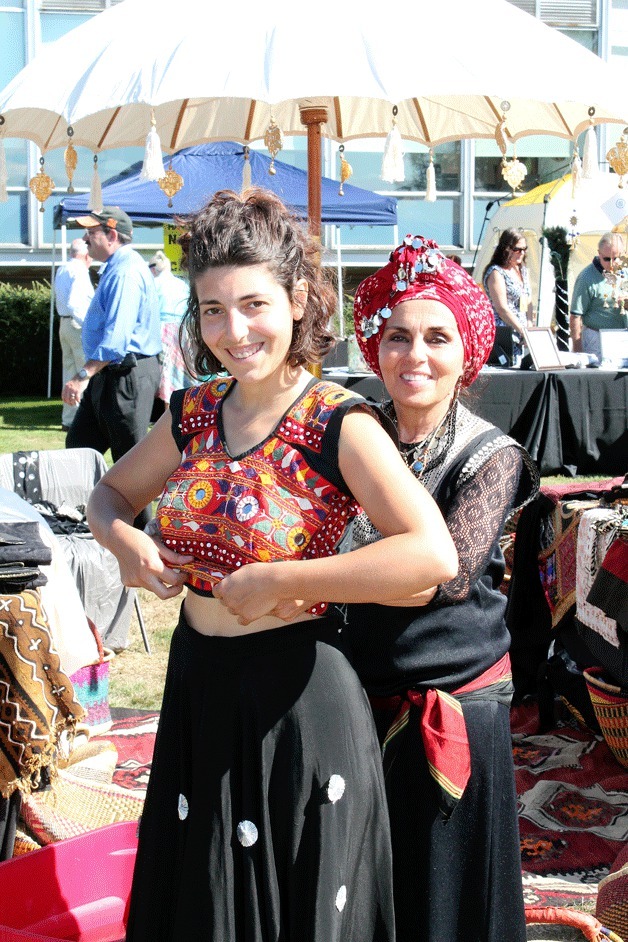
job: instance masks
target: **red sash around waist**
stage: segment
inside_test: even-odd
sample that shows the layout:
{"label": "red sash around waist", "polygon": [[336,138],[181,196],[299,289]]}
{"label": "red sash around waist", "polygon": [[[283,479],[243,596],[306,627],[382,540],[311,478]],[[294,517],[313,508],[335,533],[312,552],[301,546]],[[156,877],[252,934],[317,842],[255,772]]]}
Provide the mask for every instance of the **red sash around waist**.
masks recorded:
{"label": "red sash around waist", "polygon": [[400,695],[385,698],[377,697],[369,698],[374,709],[396,710],[396,715],[385,737],[382,748],[383,755],[389,743],[408,724],[411,705],[420,707],[420,730],[430,773],[438,786],[440,811],[448,818],[463,794],[470,775],[470,752],[466,726],[460,702],[455,697],[490,687],[494,688],[511,682],[510,654],[506,653],[499,661],[474,680],[449,693],[435,688],[422,692],[411,689]]}

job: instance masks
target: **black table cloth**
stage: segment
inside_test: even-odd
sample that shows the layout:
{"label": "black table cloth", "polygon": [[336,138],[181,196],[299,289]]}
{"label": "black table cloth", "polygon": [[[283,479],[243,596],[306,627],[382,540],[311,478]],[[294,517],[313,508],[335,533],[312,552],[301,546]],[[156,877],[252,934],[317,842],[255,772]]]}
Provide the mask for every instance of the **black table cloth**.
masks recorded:
{"label": "black table cloth", "polygon": [[[628,371],[604,371],[595,369],[569,370],[553,371],[484,370],[469,391],[466,403],[470,409],[509,434],[527,449],[542,475],[562,474],[573,476],[584,474],[623,475],[628,471]],[[325,376],[367,397],[379,400],[385,395],[381,381],[373,374],[354,374],[325,370]]]}

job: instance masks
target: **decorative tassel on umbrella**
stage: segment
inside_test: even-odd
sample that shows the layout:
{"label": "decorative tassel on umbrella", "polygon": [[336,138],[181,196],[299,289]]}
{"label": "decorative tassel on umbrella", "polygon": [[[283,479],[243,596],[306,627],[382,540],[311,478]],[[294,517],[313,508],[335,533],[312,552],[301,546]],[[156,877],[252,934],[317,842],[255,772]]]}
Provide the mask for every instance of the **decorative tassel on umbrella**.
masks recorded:
{"label": "decorative tassel on umbrella", "polygon": [[623,189],[624,183],[624,177],[628,172],[628,144],[625,139],[628,134],[628,126],[622,133],[618,142],[607,153],[606,157],[612,169],[619,177],[618,187]]}
{"label": "decorative tassel on umbrella", "polygon": [[572,198],[574,198],[579,184],[582,177],[582,162],[580,158],[577,142],[574,142],[574,151],[571,165],[572,187]]}
{"label": "decorative tassel on umbrella", "polygon": [[103,207],[102,196],[102,188],[98,170],[98,155],[94,154],[93,162],[94,166],[91,185],[88,209],[93,212],[100,213]]}
{"label": "decorative tassel on umbrella", "polygon": [[404,155],[402,138],[397,126],[396,117],[398,113],[398,107],[395,105],[392,112],[393,113],[392,126],[385,143],[382,162],[381,175],[382,180],[390,183],[403,182],[405,179]]}
{"label": "decorative tassel on umbrella", "polygon": [[353,168],[344,157],[344,151],[345,149],[343,144],[339,145],[340,169],[340,184],[338,192],[339,196],[344,196],[344,191],[343,184],[353,175]]}
{"label": "decorative tassel on umbrella", "polygon": [[69,183],[68,184],[67,193],[70,194],[74,193],[74,188],[72,182],[78,161],[78,156],[71,139],[74,133],[73,127],[69,126],[67,130],[67,134],[70,139],[64,153],[64,163]]}
{"label": "decorative tassel on umbrella", "polygon": [[505,157],[508,146],[508,134],[506,126],[506,115],[511,106],[507,100],[501,101],[501,107],[502,113],[500,121],[495,130],[495,141],[503,157]]}
{"label": "decorative tassel on umbrella", "polygon": [[426,190],[425,201],[430,202],[436,202],[437,198],[436,181],[433,154],[433,149],[430,149],[429,154],[429,162],[426,173]]}
{"label": "decorative tassel on umbrella", "polygon": [[508,161],[505,156],[501,160],[501,174],[504,179],[512,189],[513,197],[515,192],[521,185],[527,174],[527,168],[524,163],[518,160],[515,147],[512,160]]}
{"label": "decorative tassel on umbrella", "polygon": [[283,134],[281,130],[275,122],[271,112],[270,122],[263,139],[266,147],[271,156],[271,162],[268,171],[269,175],[276,175],[275,161],[276,155],[283,147],[284,143]]}
{"label": "decorative tassel on umbrella", "polygon": [[[599,173],[597,138],[592,122],[585,134],[582,163],[582,179],[594,179],[598,177]],[[591,122],[596,110],[592,106],[589,110],[589,114]]]}
{"label": "decorative tassel on umbrella", "polygon": [[578,226],[578,220],[575,209],[569,221],[569,227],[566,238],[571,252],[578,246],[580,232]]}
{"label": "decorative tassel on umbrella", "polygon": [[184,183],[183,177],[172,168],[172,162],[170,161],[168,169],[163,176],[157,182],[162,191],[168,196],[168,208],[173,207],[172,197],[183,187]]}
{"label": "decorative tassel on umbrella", "polygon": [[160,139],[156,129],[156,122],[154,113],[151,109],[151,128],[146,139],[144,159],[142,169],[140,175],[140,180],[157,182],[164,177],[166,173],[163,162]]}
{"label": "decorative tassel on umbrella", "polygon": [[30,179],[29,184],[30,189],[40,203],[40,212],[44,213],[44,207],[43,203],[49,198],[55,187],[54,181],[45,172],[45,160],[43,156],[39,157],[40,170],[36,175]]}
{"label": "decorative tassel on umbrella", "polygon": [[244,160],[242,178],[242,192],[251,187],[252,182],[252,178],[250,158],[250,149],[248,145],[244,147]]}

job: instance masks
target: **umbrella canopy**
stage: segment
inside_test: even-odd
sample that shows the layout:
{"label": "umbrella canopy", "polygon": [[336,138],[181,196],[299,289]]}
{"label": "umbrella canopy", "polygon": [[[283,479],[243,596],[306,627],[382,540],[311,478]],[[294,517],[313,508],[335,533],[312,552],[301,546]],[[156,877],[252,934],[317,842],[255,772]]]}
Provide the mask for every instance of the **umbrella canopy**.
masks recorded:
{"label": "umbrella canopy", "polygon": [[[169,209],[167,197],[154,182],[140,180],[141,161],[103,185],[102,202],[107,205],[117,205],[127,212],[135,224],[151,225],[171,221],[175,214],[185,214],[199,209],[218,189],[241,190],[244,161],[244,145],[228,142],[209,144],[185,149],[172,156],[172,168],[183,177],[184,186],[173,198],[173,206]],[[361,188],[344,184],[344,196],[340,196],[338,181],[322,178],[322,222],[332,224],[396,225],[397,220],[396,199],[378,195]],[[275,160],[276,174],[269,175],[270,158],[251,149],[249,156],[252,184],[272,190],[301,217],[307,218],[307,172]],[[88,211],[89,197],[85,194],[63,199],[56,210],[55,222],[57,226],[77,215],[83,215]]]}
{"label": "umbrella canopy", "polygon": [[337,0],[320,0],[314,7],[285,0],[243,5],[238,3],[209,4],[204,0],[155,0],[126,0],[94,17],[47,47],[0,93],[0,113],[5,119],[4,136],[30,138],[44,151],[68,144],[67,128],[73,126],[73,143],[97,150],[144,143],[153,110],[163,147],[168,153],[206,141],[231,139],[246,142],[264,137],[271,115],[285,134],[305,133],[300,117],[303,105],[325,106],[327,115],[324,132],[337,140],[384,135],[391,129],[391,106],[398,106],[397,125],[403,137],[430,145],[454,139],[492,137],[502,116],[502,101],[510,102],[505,130],[511,141],[527,134],[551,134],[572,139],[589,125],[588,108],[595,107],[594,123],[626,120],[625,105],[620,96],[621,87],[610,67],[591,52],[504,0],[483,0],[481,7],[466,0],[416,0],[408,17],[397,7],[370,15],[359,0],[346,0],[339,11]]}
{"label": "umbrella canopy", "polygon": [[622,86],[610,66],[575,42],[504,0],[482,0],[481,6],[465,0],[418,0],[407,10],[396,6],[369,14],[361,0],[320,0],[314,5],[275,0],[268,3],[212,3],[196,0],[126,0],[94,17],[47,47],[0,93],[0,134],[34,140],[43,151],[73,143],[97,151],[144,143],[153,117],[163,150],[169,153],[207,141],[236,140],[244,143],[263,138],[273,121],[286,134],[308,133],[309,217],[313,232],[320,228],[320,133],[341,141],[390,133],[394,110],[401,137],[431,145],[455,139],[496,137],[502,145],[528,134],[550,134],[573,139],[593,122],[626,122]]}

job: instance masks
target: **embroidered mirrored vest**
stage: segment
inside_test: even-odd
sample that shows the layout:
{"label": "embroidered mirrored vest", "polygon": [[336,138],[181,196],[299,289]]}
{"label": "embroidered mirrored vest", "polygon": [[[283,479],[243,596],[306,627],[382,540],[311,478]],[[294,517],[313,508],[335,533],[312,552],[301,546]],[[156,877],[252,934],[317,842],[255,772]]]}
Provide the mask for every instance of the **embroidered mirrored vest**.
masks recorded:
{"label": "embroidered mirrored vest", "polygon": [[[354,499],[340,490],[307,460],[307,453],[322,457],[312,463],[324,468],[326,428],[336,408],[363,401],[335,383],[317,382],[305,391],[269,437],[240,458],[230,458],[221,440],[218,427],[219,405],[234,381],[221,378],[187,390],[183,400],[181,422],[182,437],[191,436],[184,449],[181,463],[166,484],[156,514],[163,542],[178,553],[194,555],[194,562],[183,567],[188,573],[187,585],[201,594],[210,594],[212,587],[224,576],[249,563],[314,558],[335,555],[337,545],[359,508]],[[319,614],[326,606],[318,606],[310,611]],[[336,462],[337,445],[330,448]]]}

